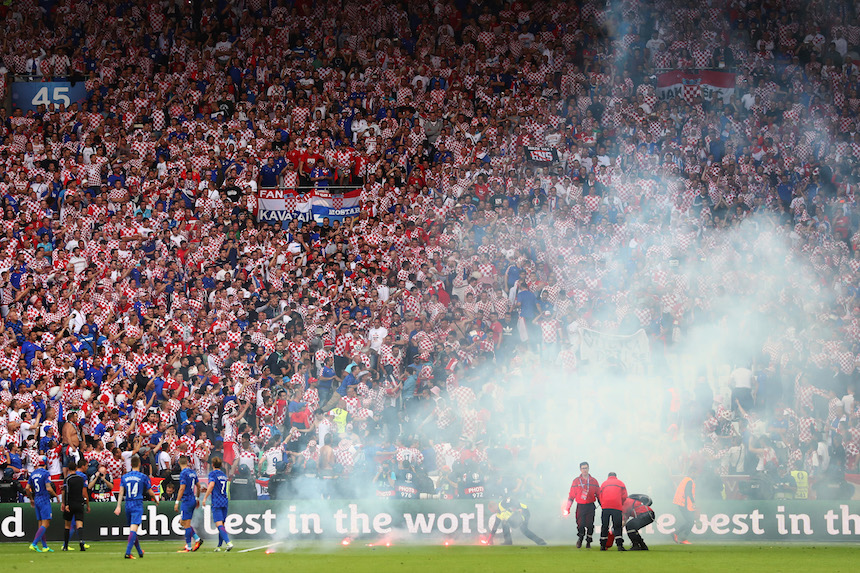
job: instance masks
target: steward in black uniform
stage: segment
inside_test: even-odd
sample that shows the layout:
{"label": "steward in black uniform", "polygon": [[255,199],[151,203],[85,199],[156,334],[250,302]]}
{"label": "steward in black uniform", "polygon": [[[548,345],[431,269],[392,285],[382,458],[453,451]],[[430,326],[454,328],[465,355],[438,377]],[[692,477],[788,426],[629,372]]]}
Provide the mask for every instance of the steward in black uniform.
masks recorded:
{"label": "steward in black uniform", "polygon": [[236,476],[231,482],[230,487],[230,498],[234,500],[257,500],[257,495],[256,484],[248,466],[244,464],[240,466]]}
{"label": "steward in black uniform", "polygon": [[3,470],[3,474],[0,477],[0,503],[17,503],[19,500],[19,495],[22,496],[27,495],[24,489],[20,484],[20,482],[13,477],[13,470],[10,466]]}

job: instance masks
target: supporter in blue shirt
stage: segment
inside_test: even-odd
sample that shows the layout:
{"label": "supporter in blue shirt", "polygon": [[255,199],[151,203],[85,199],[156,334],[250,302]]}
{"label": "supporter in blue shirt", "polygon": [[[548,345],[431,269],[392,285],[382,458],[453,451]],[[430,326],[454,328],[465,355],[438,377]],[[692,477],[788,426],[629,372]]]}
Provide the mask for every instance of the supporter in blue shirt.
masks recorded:
{"label": "supporter in blue shirt", "polygon": [[97,336],[89,330],[89,324],[84,324],[79,332],[75,335],[79,342],[80,349],[87,349],[90,355],[95,355],[97,346]]}
{"label": "supporter in blue shirt", "polygon": [[25,340],[21,345],[21,357],[25,360],[28,369],[32,369],[32,362],[35,357],[36,352],[42,352],[43,348],[35,342],[38,335],[37,331],[31,331],[29,334],[29,340]]}
{"label": "supporter in blue shirt", "polygon": [[[359,382],[350,370],[343,379],[336,391],[340,396],[345,396],[347,387],[353,385],[357,385]],[[349,365],[347,368],[349,369]]]}
{"label": "supporter in blue shirt", "polygon": [[267,162],[260,170],[259,186],[263,188],[274,188],[278,186],[278,178],[280,171],[275,164],[274,158],[270,157]]}
{"label": "supporter in blue shirt", "polygon": [[520,309],[520,314],[525,320],[528,325],[537,315],[539,311],[536,298],[534,294],[530,289],[528,285],[525,281],[520,281],[520,290],[516,298],[517,304]]}

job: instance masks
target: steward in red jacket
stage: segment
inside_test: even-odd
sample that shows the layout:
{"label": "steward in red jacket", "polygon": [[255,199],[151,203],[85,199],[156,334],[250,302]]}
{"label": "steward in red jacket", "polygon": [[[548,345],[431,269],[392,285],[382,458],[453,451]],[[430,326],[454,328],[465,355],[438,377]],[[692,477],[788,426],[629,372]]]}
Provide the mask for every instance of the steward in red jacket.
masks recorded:
{"label": "steward in red jacket", "polygon": [[650,506],[651,500],[649,496],[645,495],[634,494],[625,501],[622,511],[628,537],[632,544],[632,550],[648,550],[647,546],[640,534],[639,531],[654,521],[655,517],[655,513]]}
{"label": "steward in red jacket", "polygon": [[586,549],[590,549],[594,527],[595,503],[600,487],[598,481],[589,474],[589,462],[581,462],[580,467],[581,475],[576,477],[572,482],[564,514],[569,515],[572,504],[576,501],[576,520],[578,537],[576,547],[581,548],[584,538],[586,542]]}
{"label": "steward in red jacket", "polygon": [[598,495],[598,500],[602,509],[613,509],[622,510],[624,503],[628,497],[625,484],[617,478],[615,472],[610,472],[608,478],[600,487]]}
{"label": "steward in red jacket", "polygon": [[614,472],[610,472],[607,479],[601,486],[598,495],[598,500],[602,509],[601,520],[602,524],[601,531],[601,550],[605,551],[609,544],[609,524],[612,520],[612,531],[619,551],[624,551],[622,532],[622,507],[628,496],[625,484],[619,480]]}

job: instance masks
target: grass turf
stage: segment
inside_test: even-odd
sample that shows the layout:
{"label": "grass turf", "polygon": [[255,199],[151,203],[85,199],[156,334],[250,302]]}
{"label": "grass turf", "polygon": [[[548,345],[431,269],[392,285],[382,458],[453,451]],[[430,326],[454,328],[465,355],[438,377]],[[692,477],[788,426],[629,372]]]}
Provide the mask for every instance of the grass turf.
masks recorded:
{"label": "grass turf", "polygon": [[303,573],[347,571],[351,573],[426,572],[538,573],[561,571],[606,571],[667,572],[726,571],[732,573],[748,571],[770,572],[825,571],[829,573],[856,571],[860,548],[856,545],[693,545],[689,546],[653,545],[650,552],[600,552],[596,548],[586,551],[567,546],[538,547],[534,546],[491,547],[456,545],[448,546],[413,546],[369,547],[356,541],[349,547],[303,547],[290,550],[282,543],[269,555],[264,548],[241,553],[266,543],[239,542],[231,553],[214,553],[211,539],[195,554],[176,554],[183,542],[143,541],[144,558],[132,561],[122,559],[126,544],[118,542],[91,542],[91,549],[84,553],[59,551],[61,543],[50,544],[56,553],[33,553],[24,543],[0,543],[0,559],[4,571],[34,571],[61,570],[66,573],[119,570],[196,573],[215,573],[221,571],[259,572],[292,569]]}

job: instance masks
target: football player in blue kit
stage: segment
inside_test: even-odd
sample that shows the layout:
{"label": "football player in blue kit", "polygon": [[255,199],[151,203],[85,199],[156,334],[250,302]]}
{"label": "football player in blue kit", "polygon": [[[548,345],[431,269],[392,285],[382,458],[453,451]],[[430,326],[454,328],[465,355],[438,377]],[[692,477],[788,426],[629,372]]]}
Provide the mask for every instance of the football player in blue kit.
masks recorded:
{"label": "football player in blue kit", "polygon": [[204,505],[211,494],[212,500],[211,509],[213,519],[219,531],[219,543],[216,552],[221,550],[222,543],[226,545],[226,551],[230,551],[233,547],[224,525],[226,519],[228,508],[228,498],[227,489],[229,481],[226,475],[221,469],[222,464],[221,459],[217,457],[213,457],[211,462],[214,469],[208,474],[208,486],[203,499],[202,505]]}
{"label": "football player in blue kit", "polygon": [[139,471],[141,461],[139,455],[134,455],[131,459],[132,470],[122,476],[120,491],[114,513],[119,517],[124,499],[126,503],[126,514],[130,530],[125,559],[136,559],[131,553],[133,547],[137,549],[138,554],[141,558],[145,555],[138,541],[137,532],[142,522],[144,493],[148,494],[150,498],[157,502],[157,498],[152,489],[149,477]]}
{"label": "football player in blue kit", "polygon": [[[57,496],[51,483],[50,475],[45,468],[47,464],[47,456],[41,455],[36,458],[37,469],[33,471],[28,480],[27,493],[31,504],[35,509],[36,518],[39,526],[33,541],[30,545],[31,550],[39,552],[54,552],[48,546],[45,538],[52,516],[51,499]],[[41,547],[37,544],[41,541]]]}
{"label": "football player in blue kit", "polygon": [[188,466],[189,459],[183,454],[178,461],[181,470],[179,483],[180,483],[176,501],[174,505],[174,511],[182,510],[180,524],[185,533],[185,547],[178,552],[186,552],[197,551],[204,542],[191,525],[194,511],[199,505],[200,484],[196,472]]}

